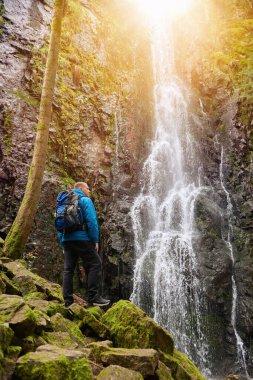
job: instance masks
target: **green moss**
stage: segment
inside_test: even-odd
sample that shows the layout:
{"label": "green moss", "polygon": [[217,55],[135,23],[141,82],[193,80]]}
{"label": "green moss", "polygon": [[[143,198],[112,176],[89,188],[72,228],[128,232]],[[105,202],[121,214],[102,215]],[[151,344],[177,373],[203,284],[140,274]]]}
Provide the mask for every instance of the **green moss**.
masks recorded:
{"label": "green moss", "polygon": [[195,365],[187,358],[187,356],[176,350],[174,350],[173,355],[174,356],[166,354],[160,352],[160,360],[169,368],[170,368],[172,375],[175,380],[206,380]]}
{"label": "green moss", "polygon": [[47,297],[45,293],[39,292],[34,292],[26,294],[23,298],[26,302],[27,301],[31,298],[38,298],[44,300],[46,300]]}
{"label": "green moss", "polygon": [[3,324],[1,324],[0,327],[0,349],[3,349],[1,350],[6,351],[8,348],[11,342],[14,335],[14,333],[12,329],[7,325]]}
{"label": "green moss", "polygon": [[78,345],[76,341],[72,338],[68,332],[44,332],[42,336],[45,341],[49,344],[56,345],[57,347],[70,349],[74,349],[78,347]]}
{"label": "green moss", "polygon": [[27,92],[19,89],[20,90],[10,90],[9,92],[13,95],[14,95],[24,103],[35,108],[38,108],[39,106],[39,101]]}
{"label": "green moss", "polygon": [[15,295],[20,295],[21,293],[19,288],[15,285],[13,281],[8,278],[9,277],[4,274],[6,273],[1,273],[0,277],[3,282],[5,286],[5,293]]}
{"label": "green moss", "polygon": [[51,317],[51,323],[52,327],[55,332],[68,332],[73,339],[80,345],[84,345],[84,337],[81,331],[77,325],[73,322],[68,320],[58,313]]}
{"label": "green moss", "polygon": [[38,379],[49,380],[56,380],[60,379],[73,380],[71,379],[80,380],[92,380],[93,378],[92,372],[86,357],[77,358],[73,360],[68,359],[63,353],[62,355],[60,350],[58,355],[57,352],[57,347],[53,353],[47,351],[43,352],[28,353],[20,358],[14,374],[15,378],[25,380],[31,379],[32,380]]}
{"label": "green moss", "polygon": [[117,347],[136,348],[151,348],[158,349],[171,354],[173,351],[174,345],[172,336],[165,330],[159,326],[140,309],[129,301],[120,300],[105,313],[101,319],[101,321],[110,331],[112,339]]}
{"label": "green moss", "polygon": [[89,311],[97,320],[101,320],[100,319],[102,316],[104,312],[103,311],[100,307],[96,306],[97,307],[91,307],[90,306]]}
{"label": "green moss", "polygon": [[157,375],[159,380],[174,380],[171,373],[170,369],[161,362],[159,361],[158,369],[156,371],[156,375]]}
{"label": "green moss", "polygon": [[3,2],[1,0],[0,5],[0,35],[2,34],[4,25],[5,23],[5,21],[3,17],[5,10]]}

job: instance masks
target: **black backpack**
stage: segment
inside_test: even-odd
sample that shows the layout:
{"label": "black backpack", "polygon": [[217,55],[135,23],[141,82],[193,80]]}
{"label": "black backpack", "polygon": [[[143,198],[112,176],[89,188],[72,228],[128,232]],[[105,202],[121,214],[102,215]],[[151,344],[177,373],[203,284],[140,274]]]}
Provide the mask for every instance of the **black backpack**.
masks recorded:
{"label": "black backpack", "polygon": [[58,194],[57,199],[57,203],[55,217],[55,224],[57,231],[64,233],[65,235],[75,231],[81,230],[85,230],[86,226],[82,212],[79,203],[79,199],[85,196],[79,196],[72,191],[63,191]]}

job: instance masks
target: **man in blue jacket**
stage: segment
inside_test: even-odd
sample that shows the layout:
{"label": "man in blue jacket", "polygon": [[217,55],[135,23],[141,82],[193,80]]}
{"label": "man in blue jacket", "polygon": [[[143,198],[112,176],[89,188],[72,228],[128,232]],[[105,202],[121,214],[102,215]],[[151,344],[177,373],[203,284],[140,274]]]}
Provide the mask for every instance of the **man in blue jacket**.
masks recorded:
{"label": "man in blue jacket", "polygon": [[99,287],[102,263],[98,253],[99,230],[95,207],[91,199],[89,198],[90,192],[88,185],[83,182],[77,182],[74,186],[73,192],[80,196],[79,200],[79,204],[82,211],[85,227],[84,229],[61,235],[61,241],[64,251],[64,265],[63,288],[63,295],[65,303],[65,306],[70,306],[73,302],[73,277],[75,268],[79,257],[81,258],[87,275],[88,283],[88,305],[101,306],[108,305],[110,301],[101,297],[99,294]]}

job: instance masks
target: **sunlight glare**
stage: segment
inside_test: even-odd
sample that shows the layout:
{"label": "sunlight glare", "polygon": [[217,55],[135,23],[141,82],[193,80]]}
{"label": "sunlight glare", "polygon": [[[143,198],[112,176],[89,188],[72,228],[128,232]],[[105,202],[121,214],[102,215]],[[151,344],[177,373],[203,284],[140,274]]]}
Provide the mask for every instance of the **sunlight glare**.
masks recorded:
{"label": "sunlight glare", "polygon": [[148,17],[151,22],[154,22],[161,18],[164,14],[169,15],[173,17],[178,16],[183,14],[189,10],[196,0],[132,0],[142,12]]}

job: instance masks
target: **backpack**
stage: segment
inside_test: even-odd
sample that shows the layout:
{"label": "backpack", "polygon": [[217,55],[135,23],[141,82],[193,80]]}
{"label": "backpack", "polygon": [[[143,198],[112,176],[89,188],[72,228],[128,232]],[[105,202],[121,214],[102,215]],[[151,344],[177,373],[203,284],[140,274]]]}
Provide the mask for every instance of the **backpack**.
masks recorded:
{"label": "backpack", "polygon": [[55,226],[58,232],[64,233],[65,235],[75,231],[81,230],[85,230],[85,224],[82,213],[79,203],[79,199],[85,196],[79,196],[72,191],[67,191],[67,190],[59,193],[57,197],[57,203],[55,217]]}

